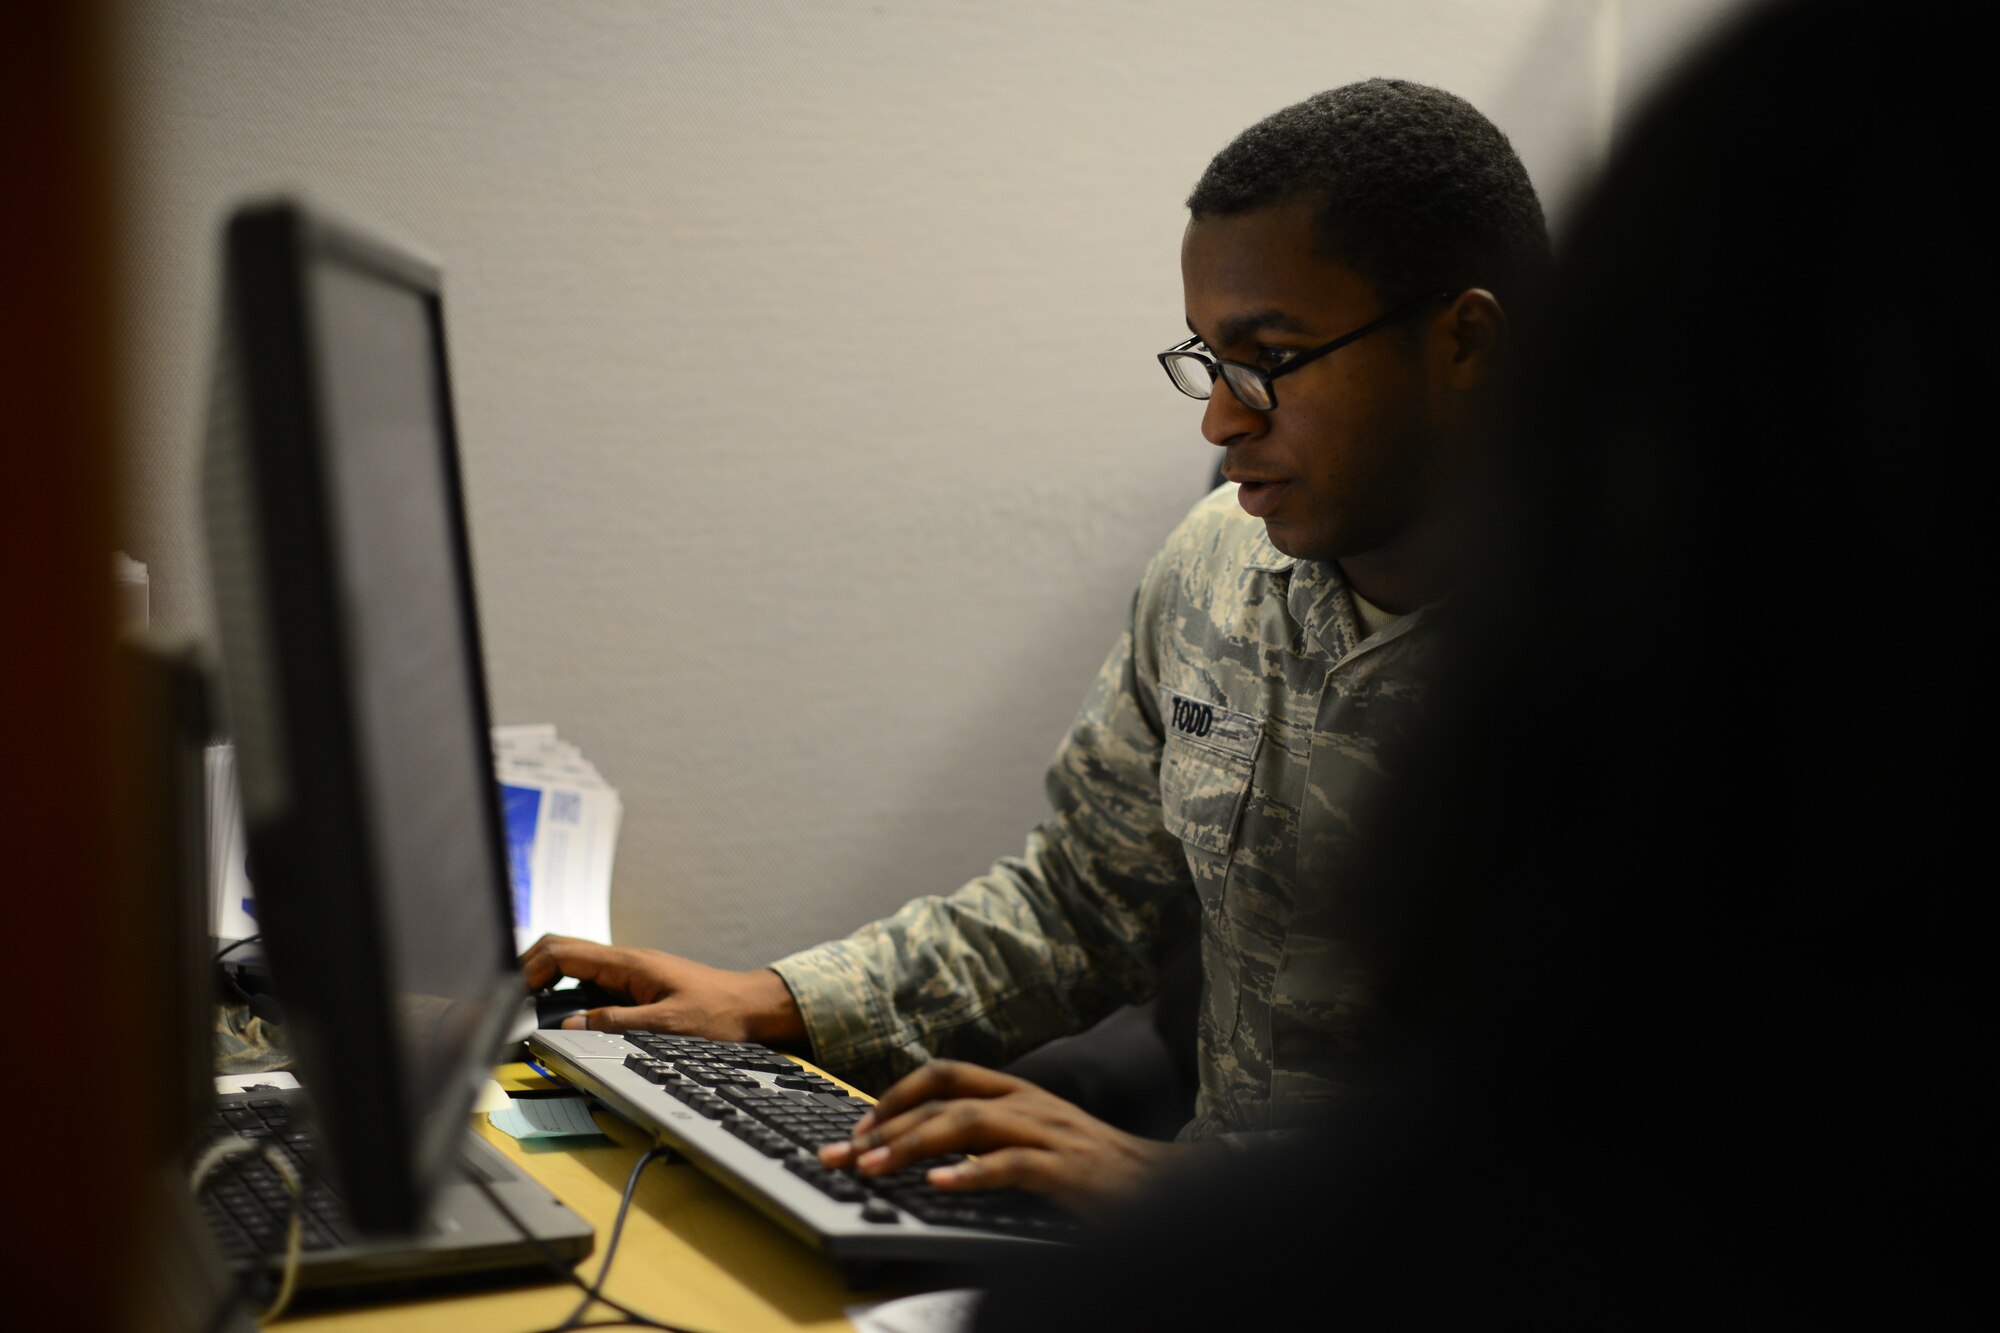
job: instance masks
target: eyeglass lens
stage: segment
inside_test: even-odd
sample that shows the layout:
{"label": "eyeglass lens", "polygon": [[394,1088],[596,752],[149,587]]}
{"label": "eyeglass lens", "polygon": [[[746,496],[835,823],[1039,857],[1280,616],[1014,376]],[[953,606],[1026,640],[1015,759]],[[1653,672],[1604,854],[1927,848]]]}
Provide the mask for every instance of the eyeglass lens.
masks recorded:
{"label": "eyeglass lens", "polygon": [[1269,410],[1270,396],[1266,383],[1259,377],[1238,366],[1214,361],[1202,354],[1188,353],[1170,353],[1163,358],[1176,385],[1182,392],[1199,399],[1208,399],[1212,394],[1214,378],[1218,370],[1236,397],[1246,405],[1259,410]]}
{"label": "eyeglass lens", "polygon": [[1199,354],[1182,352],[1167,354],[1162,358],[1177,388],[1191,396],[1204,399],[1211,394],[1214,363]]}

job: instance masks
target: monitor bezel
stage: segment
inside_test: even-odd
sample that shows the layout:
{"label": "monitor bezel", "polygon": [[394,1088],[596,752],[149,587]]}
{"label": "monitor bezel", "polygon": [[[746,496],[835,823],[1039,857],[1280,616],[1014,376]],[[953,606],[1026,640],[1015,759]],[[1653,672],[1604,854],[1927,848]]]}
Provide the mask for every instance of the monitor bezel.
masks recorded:
{"label": "monitor bezel", "polygon": [[446,343],[440,268],[427,257],[299,198],[280,198],[247,205],[233,214],[225,232],[224,313],[229,383],[217,392],[235,392],[255,558],[262,563],[254,611],[269,638],[256,645],[259,626],[229,626],[217,577],[225,666],[261,671],[274,745],[239,747],[248,849],[259,923],[299,1073],[313,1100],[334,1173],[357,1226],[377,1233],[413,1230],[455,1157],[473,1099],[516,1016],[523,987],[512,945],[512,908],[497,784],[483,782],[480,816],[502,945],[488,994],[448,1102],[413,1113],[400,1059],[381,885],[377,883],[342,617],[329,433],[315,357],[311,275],[316,264],[339,264],[416,293],[426,305],[440,419],[438,427],[460,636],[467,652],[478,765],[491,775],[491,722]]}

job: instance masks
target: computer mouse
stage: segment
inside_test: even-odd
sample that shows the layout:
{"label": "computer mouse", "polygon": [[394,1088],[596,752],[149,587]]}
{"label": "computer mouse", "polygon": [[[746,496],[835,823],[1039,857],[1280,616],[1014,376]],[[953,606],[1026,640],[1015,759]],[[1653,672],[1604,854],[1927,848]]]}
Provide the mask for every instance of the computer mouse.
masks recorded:
{"label": "computer mouse", "polygon": [[575,987],[537,992],[534,996],[537,1028],[559,1028],[567,1017],[592,1009],[611,1006],[631,1006],[634,1002],[630,996],[587,982],[579,982]]}

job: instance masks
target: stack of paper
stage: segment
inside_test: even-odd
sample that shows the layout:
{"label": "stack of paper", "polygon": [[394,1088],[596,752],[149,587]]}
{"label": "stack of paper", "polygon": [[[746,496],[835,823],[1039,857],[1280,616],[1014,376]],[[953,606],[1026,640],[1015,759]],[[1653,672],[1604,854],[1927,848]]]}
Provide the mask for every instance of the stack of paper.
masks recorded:
{"label": "stack of paper", "polygon": [[233,744],[217,744],[206,747],[205,756],[210,893],[212,933],[220,940],[240,940],[258,933],[253,898],[247,874],[247,854],[239,789],[234,763]]}
{"label": "stack of paper", "polygon": [[[620,797],[576,747],[559,739],[552,724],[498,727],[493,730],[494,759],[501,797],[517,948],[523,950],[543,933],[558,933],[609,943],[609,889],[622,809]],[[212,931],[221,940],[241,939],[257,933],[253,892],[248,877],[240,798],[231,744],[220,744],[206,750]]]}
{"label": "stack of paper", "polygon": [[524,949],[543,933],[557,933],[610,943],[609,891],[622,807],[620,797],[576,747],[559,739],[552,724],[494,727],[493,738],[514,896],[514,914],[518,947]]}

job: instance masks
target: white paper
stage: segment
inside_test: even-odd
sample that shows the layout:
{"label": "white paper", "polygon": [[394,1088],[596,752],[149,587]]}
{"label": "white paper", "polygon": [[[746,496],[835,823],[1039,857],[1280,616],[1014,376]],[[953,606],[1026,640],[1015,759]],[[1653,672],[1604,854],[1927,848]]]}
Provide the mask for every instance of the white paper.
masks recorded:
{"label": "white paper", "polygon": [[503,1110],[512,1105],[513,1100],[503,1087],[495,1080],[489,1078],[484,1080],[476,1096],[472,1109],[473,1113],[488,1113],[499,1110]]}
{"label": "white paper", "polygon": [[232,1093],[257,1088],[295,1089],[300,1086],[296,1077],[288,1071],[270,1071],[258,1073],[215,1075],[215,1084],[218,1093]]}
{"label": "white paper", "polygon": [[844,1312],[859,1333],[963,1333],[971,1328],[982,1293],[971,1289],[948,1289],[870,1305],[848,1307]]}
{"label": "white paper", "polygon": [[[560,739],[553,724],[528,724],[493,728],[494,772],[501,790],[517,951],[523,951],[544,933],[556,933],[610,944],[609,894],[622,811],[621,796],[574,746]],[[252,887],[246,872],[247,855],[240,790],[232,745],[220,744],[206,751],[211,932],[220,940],[239,940],[258,933]]]}
{"label": "white paper", "polygon": [[247,857],[241,801],[231,744],[207,746],[205,756],[208,829],[211,933],[220,940],[241,940],[258,933],[252,891],[246,874]]}
{"label": "white paper", "polygon": [[517,950],[524,950],[543,934],[554,933],[610,943],[609,892],[622,809],[620,796],[576,747],[560,739],[552,725],[496,726],[493,738],[496,774],[500,783],[513,892]]}

